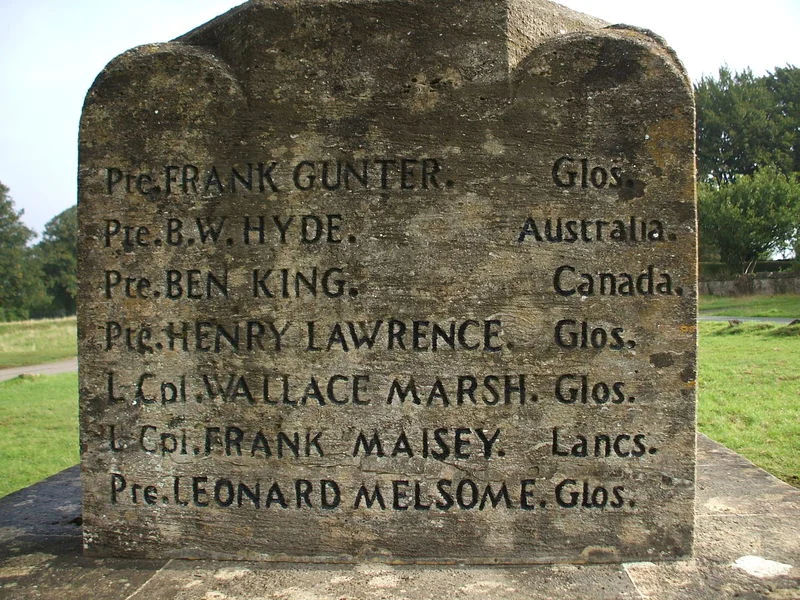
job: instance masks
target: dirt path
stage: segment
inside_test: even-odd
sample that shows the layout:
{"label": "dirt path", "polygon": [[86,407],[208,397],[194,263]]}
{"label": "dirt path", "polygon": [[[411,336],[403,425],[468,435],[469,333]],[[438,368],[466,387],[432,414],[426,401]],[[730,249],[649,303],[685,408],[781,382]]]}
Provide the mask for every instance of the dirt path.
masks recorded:
{"label": "dirt path", "polygon": [[796,319],[788,318],[766,317],[746,317],[724,316],[701,315],[697,316],[699,321],[711,321],[724,322],[731,321],[754,322],[769,322],[777,324],[789,324]]}
{"label": "dirt path", "polygon": [[31,374],[50,375],[77,371],[77,357],[54,362],[29,366],[0,369],[0,381],[11,379],[23,374]]}

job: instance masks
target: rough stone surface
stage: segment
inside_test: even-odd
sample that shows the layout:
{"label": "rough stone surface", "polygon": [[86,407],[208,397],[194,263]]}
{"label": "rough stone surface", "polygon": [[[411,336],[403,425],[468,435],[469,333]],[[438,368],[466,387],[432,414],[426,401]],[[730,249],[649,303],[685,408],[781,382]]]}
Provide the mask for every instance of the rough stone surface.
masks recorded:
{"label": "rough stone surface", "polygon": [[[80,497],[78,467],[0,500],[0,598],[58,600],[92,598],[96,600],[252,599],[257,598],[314,600],[405,598],[412,600],[451,598],[546,599],[604,598],[642,600],[747,598],[753,600],[794,600],[800,596],[800,523],[796,517],[800,508],[800,491],[782,482],[704,436],[698,436],[696,549],[694,559],[686,561],[616,565],[540,565],[521,567],[390,566],[382,564],[308,566],[222,561],[94,559],[81,556]],[[755,560],[792,566],[788,573],[770,577],[752,576],[737,566],[746,556],[749,564]]]}
{"label": "rough stone surface", "polygon": [[138,47],[111,61],[87,94],[80,130],[79,332],[84,543],[90,555],[338,562],[515,563],[657,561],[690,556],[693,531],[696,265],[692,95],[683,69],[661,40],[649,32],[604,24],[548,2],[530,0],[250,2],[170,43]]}

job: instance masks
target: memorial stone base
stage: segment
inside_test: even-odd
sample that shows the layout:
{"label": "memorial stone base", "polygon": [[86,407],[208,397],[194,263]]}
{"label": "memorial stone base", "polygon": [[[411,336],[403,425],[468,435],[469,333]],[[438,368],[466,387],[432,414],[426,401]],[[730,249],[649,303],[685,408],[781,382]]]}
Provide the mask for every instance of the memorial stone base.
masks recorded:
{"label": "memorial stone base", "polygon": [[645,562],[616,565],[545,565],[518,567],[392,566],[374,562],[351,565],[312,565],[176,560],[151,561],[83,558],[81,545],[80,488],[77,467],[0,500],[0,598],[56,600],[92,598],[96,600],[249,599],[253,598],[319,600],[401,598],[412,600],[451,598],[540,599],[645,599],[649,600],[738,598],[788,600],[800,597],[800,491],[780,481],[724,447],[701,435],[698,439],[697,509],[695,555],[693,560],[657,564]]}

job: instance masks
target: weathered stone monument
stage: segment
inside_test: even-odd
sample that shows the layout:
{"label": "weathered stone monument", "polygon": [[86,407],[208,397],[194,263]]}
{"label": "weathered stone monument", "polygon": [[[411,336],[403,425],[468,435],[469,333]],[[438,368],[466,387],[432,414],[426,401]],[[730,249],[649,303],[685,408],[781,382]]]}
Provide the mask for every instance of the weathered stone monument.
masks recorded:
{"label": "weathered stone monument", "polygon": [[692,94],[683,68],[661,40],[647,31],[605,24],[543,0],[433,0],[335,1],[254,0],[171,42],[135,48],[110,62],[85,99],[80,142],[80,384],[84,540],[90,554],[153,557],[206,557],[267,560],[467,563],[603,562],[676,559],[692,553],[694,484],[696,265]]}

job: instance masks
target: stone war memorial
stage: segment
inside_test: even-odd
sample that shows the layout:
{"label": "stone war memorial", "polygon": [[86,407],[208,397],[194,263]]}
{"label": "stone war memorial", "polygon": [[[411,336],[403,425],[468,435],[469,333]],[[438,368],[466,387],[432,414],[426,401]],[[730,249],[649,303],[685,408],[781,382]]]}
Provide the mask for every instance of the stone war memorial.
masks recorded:
{"label": "stone war memorial", "polygon": [[694,110],[690,82],[673,52],[652,32],[605,23],[543,0],[311,0],[252,0],[173,41],[134,48],[111,61],[88,92],[81,123],[79,176],[80,270],[79,347],[84,546],[91,556],[212,558],[273,561],[465,564],[587,563],[676,560],[692,554],[695,485],[696,225],[694,186]]}

